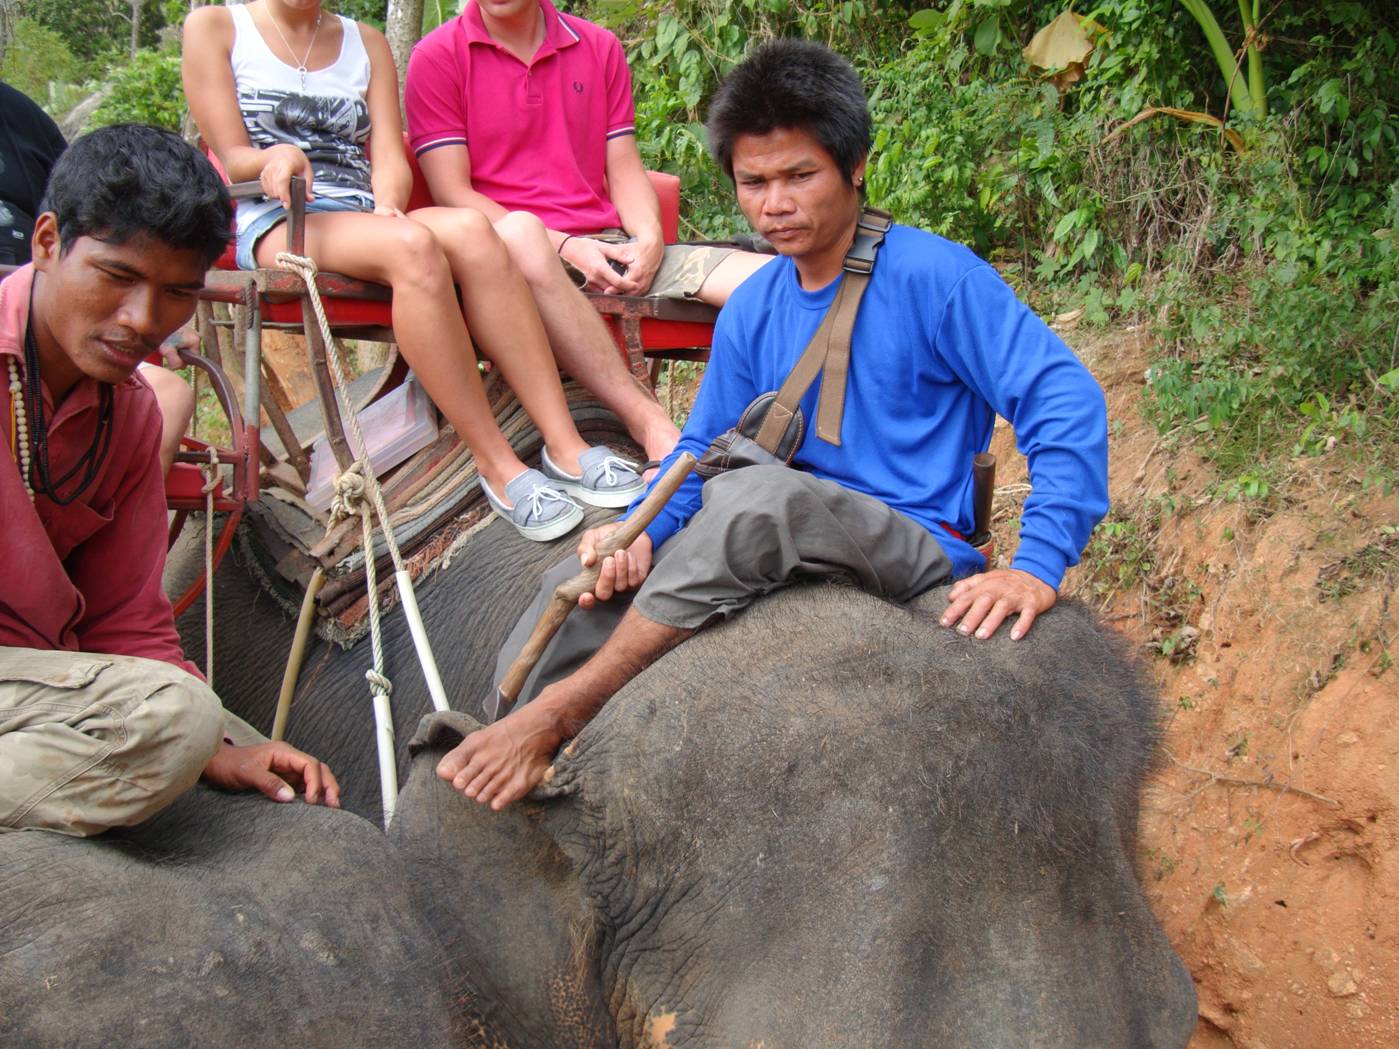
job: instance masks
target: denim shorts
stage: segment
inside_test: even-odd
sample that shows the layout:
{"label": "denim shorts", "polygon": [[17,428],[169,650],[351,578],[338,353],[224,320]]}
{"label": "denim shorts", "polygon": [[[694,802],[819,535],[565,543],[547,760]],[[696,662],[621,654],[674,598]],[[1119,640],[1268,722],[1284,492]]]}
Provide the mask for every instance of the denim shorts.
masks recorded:
{"label": "denim shorts", "polygon": [[[286,209],[277,204],[252,219],[237,235],[235,258],[238,269],[249,270],[258,269],[254,256],[255,248],[262,237],[287,218]],[[352,200],[342,198],[318,197],[306,204],[306,214],[330,212],[366,212],[373,209],[364,207]]]}

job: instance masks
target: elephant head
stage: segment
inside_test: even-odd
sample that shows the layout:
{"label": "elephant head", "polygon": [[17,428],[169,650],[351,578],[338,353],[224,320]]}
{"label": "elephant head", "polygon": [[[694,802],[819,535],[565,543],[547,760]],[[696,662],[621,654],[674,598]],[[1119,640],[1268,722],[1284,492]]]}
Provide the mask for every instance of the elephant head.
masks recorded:
{"label": "elephant head", "polygon": [[391,834],[454,967],[452,994],[485,1003],[482,1039],[510,1046],[906,1046],[1182,1047],[1195,1024],[1194,989],[1143,900],[1132,866],[1138,793],[1157,737],[1151,691],[1082,609],[1062,605],[1022,641],[976,641],[936,627],[937,593],[903,609],[841,586],[821,585],[788,590],[682,645],[620,692],[556,761],[554,777],[524,803],[495,814],[466,801],[435,778],[436,759],[476,723],[457,713],[426,718],[414,747],[417,753]]}

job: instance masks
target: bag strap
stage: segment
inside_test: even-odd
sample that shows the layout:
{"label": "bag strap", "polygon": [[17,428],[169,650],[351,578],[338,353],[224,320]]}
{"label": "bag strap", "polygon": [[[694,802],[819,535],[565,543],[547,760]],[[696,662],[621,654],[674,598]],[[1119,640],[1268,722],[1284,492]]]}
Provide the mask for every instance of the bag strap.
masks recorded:
{"label": "bag strap", "polygon": [[773,454],[798,410],[799,403],[818,373],[824,372],[818,402],[816,432],[818,437],[839,447],[853,329],[859,306],[873,270],[877,252],[892,222],[892,217],[887,211],[866,207],[858,220],[854,241],[844,260],[841,285],[816,332],[780,388],[773,404],[769,408],[754,441]]}

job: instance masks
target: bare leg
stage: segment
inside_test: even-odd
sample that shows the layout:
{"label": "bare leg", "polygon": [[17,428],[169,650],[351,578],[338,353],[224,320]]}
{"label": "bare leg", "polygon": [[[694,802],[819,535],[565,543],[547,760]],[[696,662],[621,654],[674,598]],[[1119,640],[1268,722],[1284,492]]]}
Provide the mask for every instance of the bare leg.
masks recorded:
{"label": "bare leg", "polygon": [[525,212],[510,212],[494,225],[530,287],[558,363],[619,417],[649,458],[661,459],[672,450],[680,434],[652,393],[631,374],[603,322],[584,295],[573,285],[548,240],[542,222]]}
{"label": "bare leg", "polygon": [[[463,317],[457,305],[451,270],[432,232],[422,225],[407,219],[348,212],[310,214],[306,222],[306,250],[322,268],[393,286],[392,319],[398,344],[428,393],[470,449],[482,475],[495,491],[503,492],[507,483],[526,469],[495,424],[480,379]],[[260,265],[271,266],[284,243],[277,226],[258,245],[256,256]]]}
{"label": "bare leg", "polygon": [[436,773],[467,797],[497,810],[525,796],[542,779],[560,745],[580,732],[614,693],[670,649],[693,634],[695,630],[665,626],[629,609],[616,629],[599,651],[571,676],[548,686],[532,701],[496,723],[471,734],[441,760]]}
{"label": "bare leg", "polygon": [[480,212],[464,208],[424,208],[408,216],[432,230],[444,252],[461,295],[463,312],[478,349],[495,363],[542,434],[551,458],[564,469],[576,473],[580,468],[576,457],[589,447],[574,427],[543,324],[527,285],[489,221]]}
{"label": "bare leg", "polygon": [[772,255],[743,251],[735,251],[716,266],[705,279],[697,293],[699,299],[717,307],[722,307],[736,288],[751,275],[777,257]]}
{"label": "bare leg", "polygon": [[163,474],[168,475],[179,449],[181,439],[187,431],[194,412],[195,403],[193,390],[180,376],[159,366],[142,364],[140,373],[155,394],[162,418],[162,431],[159,454]]}

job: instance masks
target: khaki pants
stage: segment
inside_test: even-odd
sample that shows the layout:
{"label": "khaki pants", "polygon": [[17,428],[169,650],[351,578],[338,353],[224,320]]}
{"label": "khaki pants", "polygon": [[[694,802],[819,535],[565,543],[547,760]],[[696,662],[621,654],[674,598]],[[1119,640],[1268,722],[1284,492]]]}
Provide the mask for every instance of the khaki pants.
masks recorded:
{"label": "khaki pants", "polygon": [[95,835],[111,827],[132,825],[149,818],[193,785],[219,746],[225,731],[224,713],[216,695],[200,680],[171,664],[135,657],[0,647],[0,830],[46,829],[79,836]]}
{"label": "khaki pants", "polygon": [[[740,249],[726,246],[682,243],[665,245],[661,262],[649,288],[642,294],[647,297],[678,299],[692,299],[697,297],[702,286],[712,271],[725,259]],[[610,243],[625,243],[632,239],[622,230],[607,230],[586,236]],[[586,279],[582,273],[565,260],[561,260],[576,284],[581,288],[585,287]]]}

